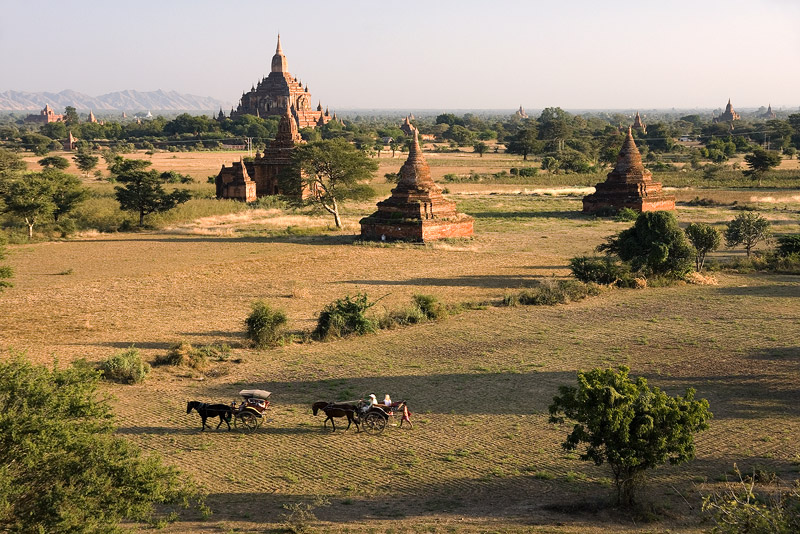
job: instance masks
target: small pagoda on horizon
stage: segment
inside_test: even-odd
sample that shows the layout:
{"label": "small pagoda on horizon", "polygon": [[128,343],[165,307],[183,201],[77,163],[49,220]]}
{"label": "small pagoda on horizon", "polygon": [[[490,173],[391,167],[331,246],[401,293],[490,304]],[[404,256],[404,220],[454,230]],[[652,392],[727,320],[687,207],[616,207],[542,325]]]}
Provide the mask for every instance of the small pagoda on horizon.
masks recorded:
{"label": "small pagoda on horizon", "polygon": [[652,211],[666,211],[675,209],[675,196],[663,195],[661,183],[652,181],[652,173],[643,166],[641,156],[635,144],[630,126],[627,135],[620,152],[614,169],[608,174],[605,182],[596,184],[594,193],[583,197],[583,213],[594,213],[610,209],[618,210],[624,208],[629,208],[639,212]]}
{"label": "small pagoda on horizon", "polygon": [[408,158],[399,171],[399,181],[389,198],[377,204],[378,208],[376,212],[360,221],[362,238],[372,240],[396,240],[426,242],[443,238],[468,237],[473,235],[473,218],[467,215],[458,213],[454,202],[444,198],[440,187],[432,181],[429,167],[424,157],[418,141],[418,132],[415,128]]}

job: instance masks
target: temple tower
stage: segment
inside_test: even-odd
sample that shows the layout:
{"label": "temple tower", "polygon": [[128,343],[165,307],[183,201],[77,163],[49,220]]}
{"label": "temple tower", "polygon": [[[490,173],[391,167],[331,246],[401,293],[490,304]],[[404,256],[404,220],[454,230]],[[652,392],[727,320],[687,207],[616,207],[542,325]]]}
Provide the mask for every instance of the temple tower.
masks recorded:
{"label": "temple tower", "polygon": [[618,210],[624,208],[629,208],[639,212],[669,210],[675,210],[675,196],[663,195],[661,183],[652,181],[652,173],[643,166],[641,156],[635,144],[632,134],[630,127],[628,133],[618,157],[615,168],[608,174],[605,182],[597,184],[595,193],[583,197],[583,213],[594,213],[610,209]]}
{"label": "temple tower", "polygon": [[[313,128],[317,126],[322,116],[321,109],[314,110],[311,104],[311,95],[308,89],[308,85],[304,85],[288,71],[288,61],[282,49],[280,35],[278,35],[276,50],[272,58],[269,75],[253,85],[249,91],[242,94],[238,107],[231,111],[230,119],[235,119],[241,115],[250,114],[258,117],[281,116],[287,107],[294,108],[294,114],[299,128],[309,127]],[[331,120],[327,116],[322,119],[323,124]],[[322,108],[320,103],[316,108]]]}
{"label": "temple tower", "polygon": [[646,124],[644,124],[638,111],[637,110],[632,127],[634,129],[640,130],[642,134],[646,134]]}
{"label": "temple tower", "polygon": [[414,129],[413,140],[410,146],[409,155],[399,172],[399,181],[389,198],[377,204],[378,210],[368,217],[361,219],[361,236],[365,239],[420,241],[425,242],[448,237],[470,237],[473,233],[473,217],[456,212],[455,202],[444,198],[440,187],[433,182],[429,168],[418,142],[418,131]]}

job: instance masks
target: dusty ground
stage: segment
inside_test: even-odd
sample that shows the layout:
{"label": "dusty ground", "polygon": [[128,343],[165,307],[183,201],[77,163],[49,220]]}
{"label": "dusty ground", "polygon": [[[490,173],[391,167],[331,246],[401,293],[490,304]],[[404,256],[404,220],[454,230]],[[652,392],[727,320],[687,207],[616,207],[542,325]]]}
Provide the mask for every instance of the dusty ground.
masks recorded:
{"label": "dusty ground", "polygon": [[[379,302],[376,313],[405,306],[413,293],[429,293],[448,303],[495,301],[544,277],[565,276],[568,258],[590,251],[607,236],[630,225],[579,215],[580,198],[543,189],[537,194],[520,194],[520,188],[487,190],[459,184],[452,193],[462,210],[476,216],[475,239],[432,245],[365,245],[356,243],[357,219],[374,208],[368,203],[348,207],[345,232],[327,231],[328,220],[264,209],[176,224],[160,232],[105,235],[11,247],[15,287],[0,295],[0,347],[26,351],[37,362],[86,358],[95,363],[134,343],[149,361],[182,339],[195,344],[228,343],[233,355],[206,378],[185,369],[156,368],[142,386],[111,385],[122,434],[195,476],[209,490],[212,519],[185,518],[164,532],[266,532],[281,525],[287,504],[326,499],[315,511],[325,528],[343,532],[656,532],[701,530],[700,495],[711,490],[735,462],[745,470],[760,465],[789,480],[798,477],[800,414],[798,406],[800,282],[793,276],[721,275],[719,286],[684,286],[608,292],[579,303],[553,307],[489,308],[464,312],[445,320],[336,342],[296,344],[260,353],[244,347],[243,321],[256,298],[286,310],[292,331],[311,330],[317,312],[331,300],[363,290]],[[559,385],[572,382],[577,369],[623,364],[673,394],[694,386],[716,414],[709,430],[698,437],[698,460],[685,467],[656,470],[644,499],[655,511],[651,524],[606,506],[611,490],[608,472],[563,453],[559,446],[568,428],[547,424],[547,406]],[[372,392],[410,400],[415,429],[391,428],[376,438],[349,432],[324,433],[308,407],[314,400],[351,398]],[[274,391],[270,421],[256,433],[199,432],[199,417],[184,414],[187,399],[230,402],[241,388],[252,386]],[[798,191],[703,191],[702,195],[726,202],[749,195],[781,231],[799,231]],[[705,221],[720,224],[736,215],[729,207],[682,207],[678,213],[682,222]],[[681,190],[678,199],[694,199],[698,191]],[[300,236],[284,227],[302,228]]]}

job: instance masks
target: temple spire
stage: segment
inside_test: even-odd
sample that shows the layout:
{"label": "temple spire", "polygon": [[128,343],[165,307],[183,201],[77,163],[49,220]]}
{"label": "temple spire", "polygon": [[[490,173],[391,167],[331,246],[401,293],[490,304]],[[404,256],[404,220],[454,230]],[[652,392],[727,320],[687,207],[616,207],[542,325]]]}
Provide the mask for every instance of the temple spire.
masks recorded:
{"label": "temple spire", "polygon": [[271,73],[284,73],[288,74],[288,63],[286,58],[283,53],[280,41],[280,35],[278,35],[278,39],[277,43],[276,52],[272,59],[271,66]]}

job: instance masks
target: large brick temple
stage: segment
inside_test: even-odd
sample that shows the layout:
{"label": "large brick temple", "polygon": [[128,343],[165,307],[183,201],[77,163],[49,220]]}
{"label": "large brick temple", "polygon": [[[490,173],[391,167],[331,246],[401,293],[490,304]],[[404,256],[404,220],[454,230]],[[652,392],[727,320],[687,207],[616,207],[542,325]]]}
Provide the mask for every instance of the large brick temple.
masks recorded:
{"label": "large brick temple", "polygon": [[295,146],[303,141],[298,131],[297,124],[294,117],[288,108],[284,108],[275,139],[269,143],[263,154],[257,152],[253,161],[244,161],[234,162],[230,168],[223,165],[215,181],[217,198],[224,198],[252,202],[258,197],[283,193],[278,180],[280,172],[291,163],[291,155]]}
{"label": "large brick temple", "polygon": [[312,127],[326,124],[333,118],[326,109],[324,112],[321,103],[313,110],[311,103],[311,94],[306,83],[305,87],[300,80],[289,73],[287,60],[281,48],[280,35],[278,35],[277,47],[271,63],[271,71],[268,76],[261,79],[257,85],[252,86],[249,92],[243,93],[236,110],[231,109],[230,118],[234,119],[243,115],[248,114],[260,117],[273,116],[282,116],[287,108],[291,110],[299,128]]}
{"label": "large brick temple", "polygon": [[675,196],[662,194],[662,183],[652,181],[652,173],[643,166],[641,156],[632,136],[631,127],[628,133],[618,157],[615,168],[608,174],[605,182],[596,184],[596,192],[583,198],[583,212],[592,213],[612,209],[630,208],[639,212],[652,211],[675,210]]}
{"label": "large brick temple", "polygon": [[467,215],[458,213],[454,202],[444,198],[440,187],[433,182],[428,165],[419,146],[418,133],[415,128],[408,158],[399,171],[399,181],[389,198],[377,204],[378,210],[370,216],[361,219],[361,235],[364,239],[379,240],[430,241],[443,238],[460,237],[470,237],[473,233],[473,218]]}

